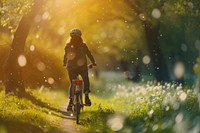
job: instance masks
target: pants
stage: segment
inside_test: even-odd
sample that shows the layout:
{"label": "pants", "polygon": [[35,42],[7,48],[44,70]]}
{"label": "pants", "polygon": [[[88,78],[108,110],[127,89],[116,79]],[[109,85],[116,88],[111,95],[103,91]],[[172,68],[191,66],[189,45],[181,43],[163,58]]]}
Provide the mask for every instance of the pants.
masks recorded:
{"label": "pants", "polygon": [[84,84],[84,88],[83,92],[85,93],[89,93],[90,91],[90,86],[88,74],[88,69],[78,68],[76,69],[68,69],[68,73],[70,82],[69,91],[69,98],[72,98],[73,96],[72,84],[72,80],[77,78],[78,75],[80,75],[83,80]]}

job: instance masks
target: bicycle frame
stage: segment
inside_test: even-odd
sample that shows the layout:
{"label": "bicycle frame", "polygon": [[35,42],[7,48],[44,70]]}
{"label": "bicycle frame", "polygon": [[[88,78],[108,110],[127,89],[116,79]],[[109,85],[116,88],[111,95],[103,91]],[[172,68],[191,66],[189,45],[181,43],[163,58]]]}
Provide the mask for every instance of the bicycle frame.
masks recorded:
{"label": "bicycle frame", "polygon": [[[73,98],[72,102],[73,101],[72,107],[73,115],[75,112],[76,118],[76,123],[79,124],[79,117],[81,109],[83,110],[84,105],[83,102],[82,98],[83,94],[83,80],[79,80],[79,75],[77,75],[77,78],[73,80],[72,81],[72,94]],[[89,68],[93,68],[93,64],[89,64],[88,67]]]}
{"label": "bicycle frame", "polygon": [[72,109],[74,114],[75,112],[76,118],[76,123],[79,124],[79,117],[81,109],[83,109],[84,106],[82,98],[83,85],[83,81],[78,79],[78,78],[72,81],[73,88],[72,86],[73,90],[72,88],[73,94],[73,104]]}

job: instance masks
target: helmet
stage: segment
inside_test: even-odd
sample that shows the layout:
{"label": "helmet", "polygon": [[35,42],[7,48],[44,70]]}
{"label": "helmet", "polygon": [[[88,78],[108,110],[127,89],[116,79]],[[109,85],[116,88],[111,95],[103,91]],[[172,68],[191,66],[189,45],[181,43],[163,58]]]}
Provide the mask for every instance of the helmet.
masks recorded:
{"label": "helmet", "polygon": [[70,35],[71,37],[76,36],[81,36],[82,34],[80,30],[76,28],[75,28],[71,30]]}

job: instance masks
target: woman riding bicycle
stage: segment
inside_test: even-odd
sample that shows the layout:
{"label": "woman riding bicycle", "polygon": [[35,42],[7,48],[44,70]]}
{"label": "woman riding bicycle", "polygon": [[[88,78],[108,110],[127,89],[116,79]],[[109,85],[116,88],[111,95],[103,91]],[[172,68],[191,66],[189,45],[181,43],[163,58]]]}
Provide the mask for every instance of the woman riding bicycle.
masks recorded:
{"label": "woman riding bicycle", "polygon": [[97,66],[96,65],[94,58],[89,50],[87,46],[83,41],[81,37],[82,34],[80,30],[76,28],[74,29],[72,29],[70,33],[70,42],[67,43],[65,47],[65,52],[63,61],[63,65],[67,67],[69,77],[70,81],[69,94],[69,103],[67,109],[67,111],[71,111],[72,109],[72,105],[73,101],[72,100],[73,96],[72,85],[72,80],[77,78],[78,75],[81,75],[82,78],[84,83],[85,104],[87,106],[91,106],[91,101],[89,97],[90,90],[90,86],[88,74],[88,69],[86,55],[90,60],[91,61],[93,66]]}

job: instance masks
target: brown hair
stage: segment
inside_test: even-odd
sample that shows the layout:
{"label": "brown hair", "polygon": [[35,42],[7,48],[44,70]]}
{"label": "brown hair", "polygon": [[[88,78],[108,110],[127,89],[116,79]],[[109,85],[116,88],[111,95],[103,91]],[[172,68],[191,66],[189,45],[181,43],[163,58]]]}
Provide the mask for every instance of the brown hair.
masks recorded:
{"label": "brown hair", "polygon": [[70,38],[70,42],[68,43],[72,44],[76,44],[74,45],[78,44],[76,45],[81,44],[83,43],[83,39],[79,36],[74,36]]}

